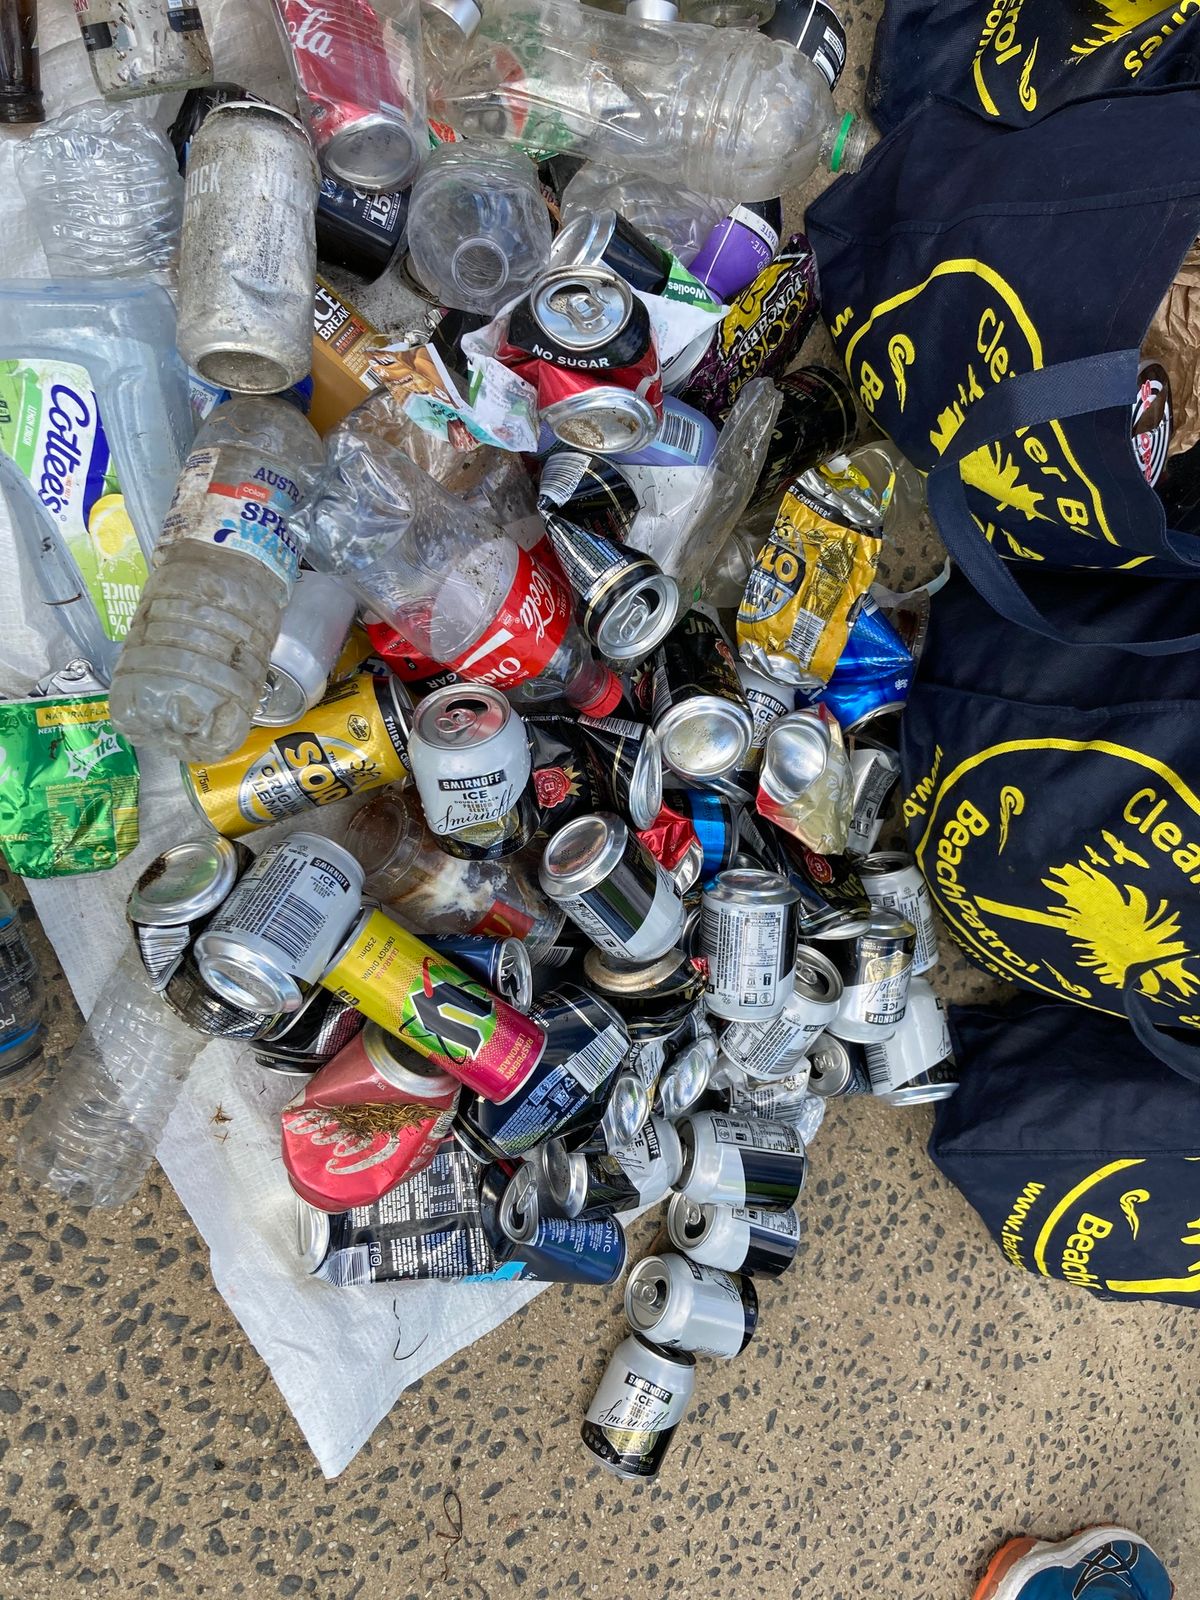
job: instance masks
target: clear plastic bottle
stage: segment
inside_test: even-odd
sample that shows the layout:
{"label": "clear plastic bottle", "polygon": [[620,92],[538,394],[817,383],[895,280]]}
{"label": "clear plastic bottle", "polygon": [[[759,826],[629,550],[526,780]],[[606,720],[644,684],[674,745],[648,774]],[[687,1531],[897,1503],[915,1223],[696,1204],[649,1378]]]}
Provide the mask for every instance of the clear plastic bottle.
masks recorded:
{"label": "clear plastic bottle", "polygon": [[855,170],[866,148],[866,127],[836,113],[826,80],[813,63],[794,48],[751,31],[683,23],[662,26],[608,13],[570,0],[493,0],[461,63],[444,84],[436,114],[464,134],[544,150],[582,154],[627,171],[663,175],[702,193],[733,195],[744,201],[767,200],[804,181],[825,154],[833,171]]}
{"label": "clear plastic bottle", "polygon": [[548,903],[537,885],[536,872],[541,845],[532,847],[532,864],[526,852],[496,861],[459,859],[444,852],[427,826],[418,795],[412,790],[389,789],[378,794],[352,816],[343,841],[365,870],[367,893],[381,900],[404,925],[419,935],[483,934],[521,937],[536,952],[553,944],[564,926],[565,914]]}
{"label": "clear plastic bottle", "polygon": [[581,213],[593,214],[604,209],[613,209],[655,242],[672,252],[686,267],[694,258],[703,242],[732,206],[721,200],[701,195],[645,174],[625,173],[587,161],[568,183],[563,193],[560,208],[563,225]]}
{"label": "clear plastic bottle", "polygon": [[0,889],[0,1085],[8,1086],[16,1075],[39,1054],[42,1048],[42,1021],[45,1004],[45,996],[37,961],[26,939],[8,896]]}
{"label": "clear plastic bottle", "polygon": [[482,4],[474,0],[421,0],[421,35],[427,86],[435,96],[439,91],[438,87],[455,68],[463,56],[467,45],[477,29],[482,15]]}
{"label": "clear plastic bottle", "polygon": [[140,278],[174,287],[182,218],[184,188],[172,147],[162,133],[131,107],[91,103],[65,113],[37,131],[15,151],[16,175],[54,277]]}
{"label": "clear plastic bottle", "polygon": [[439,146],[429,157],[411,191],[408,223],[410,251],[416,273],[445,306],[490,316],[526,290],[550,263],[551,219],[531,160],[519,152],[456,144]]}
{"label": "clear plastic bottle", "polygon": [[179,91],[213,82],[213,63],[199,7],[194,0],[73,0],[96,86],[108,101]]}
{"label": "clear plastic bottle", "polygon": [[203,423],[180,477],[155,553],[154,564],[113,676],[110,703],[114,724],[133,741],[153,745],[189,763],[213,762],[233,753],[247,738],[266,680],[270,653],[298,571],[300,549],[288,526],[288,515],[312,485],[325,453],[318,435],[297,407],[279,397],[238,396],[217,407]]}
{"label": "clear plastic bottle", "polygon": [[390,624],[429,658],[452,667],[462,675],[509,691],[536,679],[522,698],[567,698],[579,709],[598,716],[609,713],[620,699],[620,685],[610,670],[594,659],[574,618],[571,591],[490,520],[451,495],[412,462],[403,448],[404,431],[386,398],[362,404],[327,436],[327,463],[318,484],[293,521],[311,565],[340,577],[372,612]]}
{"label": "clear plastic bottle", "polygon": [[25,1174],[54,1189],[67,1202],[83,1206],[119,1207],[135,1193],[152,1161],[155,1150],[191,1065],[208,1041],[178,1018],[152,988],[136,946],[129,946],[72,1051],[22,1131],[17,1148],[17,1161]]}
{"label": "clear plastic bottle", "polygon": [[[9,506],[19,548],[53,615],[106,682],[138,602],[149,560],[193,432],[185,369],[175,349],[175,308],[161,286],[90,280],[0,282],[0,490]],[[89,462],[87,474],[61,470],[71,456]]]}

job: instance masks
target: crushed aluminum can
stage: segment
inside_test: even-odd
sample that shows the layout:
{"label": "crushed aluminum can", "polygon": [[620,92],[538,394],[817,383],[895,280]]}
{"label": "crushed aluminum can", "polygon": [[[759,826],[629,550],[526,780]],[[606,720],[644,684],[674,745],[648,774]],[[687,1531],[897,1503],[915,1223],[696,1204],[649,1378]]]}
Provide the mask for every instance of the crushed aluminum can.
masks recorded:
{"label": "crushed aluminum can", "polygon": [[153,989],[162,991],[177,970],[200,928],[224,901],[254,857],[244,845],[215,835],[169,847],[143,872],[128,897],[126,913]]}

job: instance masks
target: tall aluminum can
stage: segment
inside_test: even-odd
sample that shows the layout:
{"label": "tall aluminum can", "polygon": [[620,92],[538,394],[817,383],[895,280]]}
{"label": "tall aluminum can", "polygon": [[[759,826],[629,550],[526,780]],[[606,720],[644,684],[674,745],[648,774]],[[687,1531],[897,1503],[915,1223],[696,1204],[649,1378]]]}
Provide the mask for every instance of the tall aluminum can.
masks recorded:
{"label": "tall aluminum can", "polygon": [[233,100],[213,108],[192,143],[187,174],[180,265],[178,344],[182,357],[208,381],[234,393],[263,394],[281,392],[305,377],[311,368],[313,299],[316,264],[315,218],[321,178],[310,142],[297,118],[267,104]]}

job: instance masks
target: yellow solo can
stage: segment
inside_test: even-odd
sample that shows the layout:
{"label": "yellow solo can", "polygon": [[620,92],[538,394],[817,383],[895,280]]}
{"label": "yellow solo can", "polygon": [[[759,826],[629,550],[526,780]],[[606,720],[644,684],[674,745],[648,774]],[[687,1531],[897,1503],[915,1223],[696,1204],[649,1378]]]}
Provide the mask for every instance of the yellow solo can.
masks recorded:
{"label": "yellow solo can", "polygon": [[217,831],[230,838],[406,777],[407,742],[413,707],[399,679],[363,672],[331,687],[321,701],[294,724],[285,728],[256,728],[237,753],[216,764],[184,766],[184,782],[195,805]]}

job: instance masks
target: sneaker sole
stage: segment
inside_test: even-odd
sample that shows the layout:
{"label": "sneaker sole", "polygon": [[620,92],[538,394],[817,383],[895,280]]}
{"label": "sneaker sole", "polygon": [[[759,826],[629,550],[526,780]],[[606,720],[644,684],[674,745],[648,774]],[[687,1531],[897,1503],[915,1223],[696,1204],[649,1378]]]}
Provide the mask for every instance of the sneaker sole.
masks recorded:
{"label": "sneaker sole", "polygon": [[1107,1540],[1121,1540],[1145,1546],[1147,1542],[1132,1531],[1118,1526],[1101,1525],[1086,1529],[1059,1543],[1051,1543],[1027,1537],[1014,1538],[1001,1547],[993,1557],[974,1595],[974,1600],[1020,1600],[1020,1590],[1031,1577],[1056,1566],[1071,1566],[1089,1549]]}

